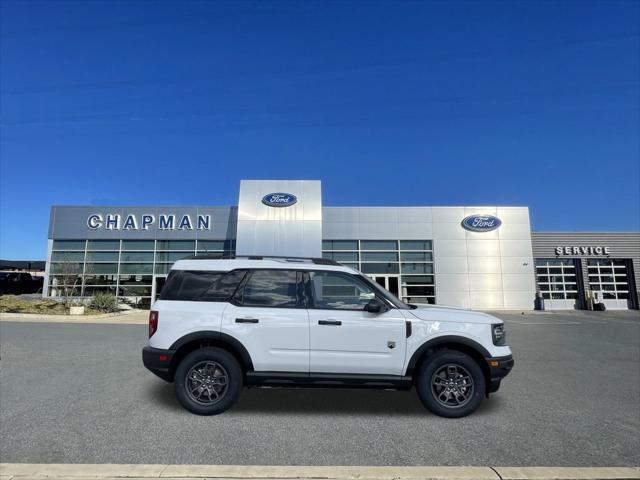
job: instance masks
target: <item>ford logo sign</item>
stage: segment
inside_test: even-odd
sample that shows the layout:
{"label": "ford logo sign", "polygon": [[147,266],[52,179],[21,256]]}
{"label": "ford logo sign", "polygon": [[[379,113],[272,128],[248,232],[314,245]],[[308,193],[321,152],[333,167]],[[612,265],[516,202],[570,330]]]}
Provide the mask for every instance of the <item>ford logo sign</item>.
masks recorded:
{"label": "ford logo sign", "polygon": [[492,231],[500,227],[502,223],[500,219],[494,216],[490,215],[471,215],[464,218],[461,223],[463,227],[467,230],[477,232],[487,232]]}
{"label": "ford logo sign", "polygon": [[266,195],[262,198],[262,204],[272,207],[286,207],[291,206],[297,203],[297,198],[294,194],[286,193],[279,192],[277,193],[270,193]]}

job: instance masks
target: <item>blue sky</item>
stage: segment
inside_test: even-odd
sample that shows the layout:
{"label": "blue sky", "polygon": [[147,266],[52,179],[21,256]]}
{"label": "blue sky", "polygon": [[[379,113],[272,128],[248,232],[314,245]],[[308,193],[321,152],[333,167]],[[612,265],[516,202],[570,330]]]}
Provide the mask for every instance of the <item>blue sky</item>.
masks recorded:
{"label": "blue sky", "polygon": [[431,2],[299,2],[109,2],[2,1],[0,7],[0,258],[45,258],[49,209],[52,204],[236,204],[240,178],[322,179],[325,205],[449,205],[476,204],[529,205],[536,230],[638,230],[640,226],[640,21],[640,1]]}

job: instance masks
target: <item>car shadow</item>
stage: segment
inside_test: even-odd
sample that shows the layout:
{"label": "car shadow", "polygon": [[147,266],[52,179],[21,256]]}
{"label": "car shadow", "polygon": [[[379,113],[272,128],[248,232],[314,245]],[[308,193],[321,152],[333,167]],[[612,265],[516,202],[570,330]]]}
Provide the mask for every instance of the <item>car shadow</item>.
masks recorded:
{"label": "car shadow", "polygon": [[[279,389],[244,388],[241,394],[239,401],[228,413],[232,414],[281,414],[290,415],[294,414],[367,415],[404,416],[409,415],[416,416],[433,415],[423,407],[414,389],[407,391],[390,391],[358,389]],[[176,411],[185,411],[176,399],[173,384],[155,382],[146,389],[145,394],[148,400],[165,409]],[[484,401],[473,415],[493,415],[501,409],[501,402],[498,396]]]}

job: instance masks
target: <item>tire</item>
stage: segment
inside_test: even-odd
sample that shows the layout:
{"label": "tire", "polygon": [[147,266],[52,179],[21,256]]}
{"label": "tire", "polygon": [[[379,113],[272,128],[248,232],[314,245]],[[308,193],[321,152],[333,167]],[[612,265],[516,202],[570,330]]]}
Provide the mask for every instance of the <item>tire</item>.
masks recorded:
{"label": "tire", "polygon": [[232,407],[238,399],[243,385],[243,372],[235,357],[226,351],[219,348],[208,347],[196,350],[188,354],[179,364],[174,377],[176,397],[183,407],[193,413],[200,415],[215,415],[223,412]]}
{"label": "tire", "polygon": [[416,390],[423,405],[433,413],[440,416],[450,418],[457,418],[467,416],[476,410],[485,396],[486,386],[485,377],[480,367],[474,359],[464,353],[453,350],[441,350],[431,356],[424,362],[419,370],[416,380]]}

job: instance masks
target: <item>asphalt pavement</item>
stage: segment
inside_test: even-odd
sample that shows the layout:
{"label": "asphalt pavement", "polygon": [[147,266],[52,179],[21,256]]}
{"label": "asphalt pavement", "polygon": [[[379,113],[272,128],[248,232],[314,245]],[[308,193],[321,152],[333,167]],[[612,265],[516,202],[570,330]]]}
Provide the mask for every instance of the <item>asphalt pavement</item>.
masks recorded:
{"label": "asphalt pavement", "polygon": [[476,413],[463,419],[442,419],[425,411],[414,392],[394,392],[359,390],[244,390],[236,407],[222,416],[200,417],[186,412],[175,400],[173,386],[152,375],[141,365],[141,349],[147,340],[145,325],[56,324],[0,322],[0,458],[1,462],[66,463],[159,463],[279,465],[442,465],[640,466],[640,316],[638,312],[608,312],[497,314],[507,322],[507,335],[516,359],[515,371],[503,381],[502,389],[483,404]]}

